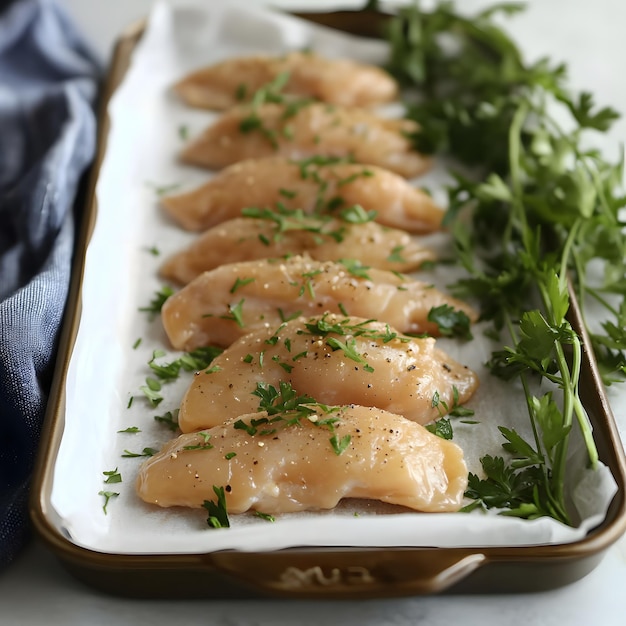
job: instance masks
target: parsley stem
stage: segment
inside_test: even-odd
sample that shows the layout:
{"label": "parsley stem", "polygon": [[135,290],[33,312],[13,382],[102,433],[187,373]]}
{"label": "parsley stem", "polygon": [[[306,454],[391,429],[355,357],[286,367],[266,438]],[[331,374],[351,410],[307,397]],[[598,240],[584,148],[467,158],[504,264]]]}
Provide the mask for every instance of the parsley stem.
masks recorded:
{"label": "parsley stem", "polygon": [[565,290],[567,287],[566,283],[567,279],[569,263],[573,247],[575,240],[578,235],[581,225],[581,221],[577,219],[571,227],[561,253],[561,262],[559,280],[562,290]]}
{"label": "parsley stem", "polygon": [[510,242],[512,238],[512,233],[514,221],[518,220],[524,234],[524,243],[527,250],[530,246],[526,235],[529,231],[526,220],[526,215],[523,204],[523,195],[522,174],[520,164],[522,148],[521,143],[521,134],[524,121],[528,114],[528,104],[524,101],[518,108],[513,118],[509,132],[509,154],[510,176],[512,191],[512,205],[514,209],[510,214],[504,237],[504,242]]}

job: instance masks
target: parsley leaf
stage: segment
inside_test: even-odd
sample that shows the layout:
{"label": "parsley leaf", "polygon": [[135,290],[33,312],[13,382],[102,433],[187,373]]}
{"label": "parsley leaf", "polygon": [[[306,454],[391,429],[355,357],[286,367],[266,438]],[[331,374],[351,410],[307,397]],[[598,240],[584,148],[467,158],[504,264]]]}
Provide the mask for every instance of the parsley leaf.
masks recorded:
{"label": "parsley leaf", "polygon": [[107,471],[103,471],[103,475],[107,477],[105,481],[104,480],[105,484],[109,484],[120,483],[122,482],[122,476],[118,471],[117,467],[113,470]]}
{"label": "parsley leaf", "polygon": [[115,492],[102,490],[98,492],[98,495],[103,496],[105,500],[102,508],[105,514],[108,514],[107,508],[110,500],[120,495],[119,492]]}
{"label": "parsley leaf", "polygon": [[161,311],[162,307],[165,302],[170,296],[174,294],[174,290],[168,286],[163,286],[160,291],[156,292],[155,293],[153,298],[148,306],[139,308],[139,311],[149,313],[153,317]]}
{"label": "parsley leaf", "polygon": [[466,313],[460,310],[456,310],[451,306],[447,304],[444,304],[431,308],[427,316],[427,320],[436,324],[441,335],[457,337],[467,340],[473,339],[470,328],[470,320]]}
{"label": "parsley leaf", "polygon": [[208,511],[207,525],[212,529],[225,528],[230,527],[230,523],[227,510],[224,487],[218,487],[214,485],[213,490],[217,498],[217,502],[205,499],[202,506]]}

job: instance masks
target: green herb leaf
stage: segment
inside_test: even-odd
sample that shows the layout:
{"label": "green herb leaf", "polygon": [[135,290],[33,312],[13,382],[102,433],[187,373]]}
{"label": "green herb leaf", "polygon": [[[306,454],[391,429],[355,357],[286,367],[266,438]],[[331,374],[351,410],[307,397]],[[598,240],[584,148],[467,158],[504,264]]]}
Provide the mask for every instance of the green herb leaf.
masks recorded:
{"label": "green herb leaf", "polygon": [[109,484],[120,483],[122,482],[122,476],[118,471],[117,467],[113,470],[103,471],[103,475],[107,477],[105,481],[104,480],[105,484]]}
{"label": "green herb leaf", "polygon": [[161,424],[165,426],[170,430],[174,432],[178,431],[179,428],[178,423],[178,409],[173,411],[168,411],[162,415],[155,415],[154,420]]}
{"label": "green herb leaf", "polygon": [[341,455],[346,449],[349,445],[351,441],[351,436],[348,434],[339,439],[335,433],[330,437],[330,441],[334,451],[337,456]]}
{"label": "green herb leaf", "polygon": [[435,421],[434,423],[428,424],[425,427],[428,431],[434,434],[443,439],[449,440],[453,439],[453,428],[449,419],[442,418]]}
{"label": "green herb leaf", "polygon": [[105,500],[102,508],[105,515],[108,514],[107,508],[110,500],[121,495],[117,492],[107,491],[98,491],[98,495],[103,496]]}
{"label": "green herb leaf", "polygon": [[158,452],[158,450],[150,447],[144,447],[141,453],[133,452],[125,449],[121,456],[124,458],[129,458],[148,457],[152,456]]}
{"label": "green herb leaf", "polygon": [[230,527],[230,523],[227,510],[224,487],[213,486],[213,490],[217,498],[217,502],[205,499],[202,506],[208,511],[207,525],[212,529],[225,528]]}
{"label": "green herb leaf", "polygon": [[119,433],[124,433],[135,434],[141,432],[141,428],[134,426],[121,430],[116,431]]}
{"label": "green herb leaf", "polygon": [[430,309],[427,317],[428,321],[435,323],[443,336],[453,336],[468,340],[472,339],[470,327],[470,320],[466,313],[460,310],[456,310],[448,304],[443,304]]}
{"label": "green herb leaf", "polygon": [[228,306],[230,314],[228,315],[221,316],[222,319],[233,320],[238,326],[242,328],[244,327],[243,314],[243,306],[246,299],[241,299],[238,303]]}
{"label": "green herb leaf", "polygon": [[163,286],[159,292],[155,292],[154,298],[150,302],[149,306],[139,308],[139,311],[148,313],[152,316],[154,316],[160,312],[162,307],[165,302],[170,296],[174,294],[174,290],[168,286]]}
{"label": "green herb leaf", "polygon": [[240,278],[238,276],[235,282],[231,288],[230,291],[231,294],[235,293],[238,289],[246,285],[254,282],[256,278]]}
{"label": "green herb leaf", "polygon": [[266,521],[271,522],[275,522],[275,517],[269,514],[260,512],[261,511],[254,511],[254,515]]}
{"label": "green herb leaf", "polygon": [[[400,9],[389,25],[390,58],[388,67],[404,85],[420,94],[407,108],[408,114],[421,128],[411,138],[419,150],[444,154],[472,172],[473,179],[457,174],[449,190],[445,224],[453,235],[457,259],[468,275],[451,287],[457,295],[480,301],[482,320],[494,323],[489,335],[497,339],[507,330],[511,344],[495,350],[488,364],[495,375],[520,381],[525,391],[533,441],[526,442],[513,430],[504,429],[505,447],[514,457],[509,464],[499,457],[482,460],[487,478],[471,477],[469,491],[480,499],[480,506],[509,507],[509,514],[527,518],[548,515],[571,524],[565,503],[566,464],[570,434],[575,424],[583,438],[592,468],[597,463],[597,452],[578,388],[583,345],[565,318],[569,308],[568,279],[584,312],[590,298],[608,315],[600,330],[587,328],[606,385],[626,378],[626,234],[620,214],[626,205],[623,189],[623,162],[609,163],[590,145],[589,132],[606,132],[618,116],[610,107],[597,107],[590,93],[572,94],[565,84],[566,66],[542,59],[527,65],[513,40],[504,32],[496,18],[519,12],[519,4],[497,4],[470,17],[456,13],[451,3],[443,2],[426,12],[417,4]],[[537,399],[529,393],[531,376],[547,380],[557,391]],[[445,309],[434,312],[445,332],[456,326]],[[586,272],[591,267],[603,275],[603,293]],[[461,322],[461,334],[470,327]]]}

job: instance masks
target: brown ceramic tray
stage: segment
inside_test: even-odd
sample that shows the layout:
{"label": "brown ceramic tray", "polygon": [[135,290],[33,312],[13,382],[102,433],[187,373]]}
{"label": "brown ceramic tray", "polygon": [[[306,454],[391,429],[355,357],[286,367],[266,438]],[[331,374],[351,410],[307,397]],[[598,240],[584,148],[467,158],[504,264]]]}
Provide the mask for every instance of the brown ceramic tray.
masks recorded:
{"label": "brown ceramic tray", "polygon": [[[601,461],[609,467],[619,488],[603,522],[582,540],[567,544],[513,547],[459,548],[293,548],[271,552],[250,552],[228,551],[192,554],[158,554],[124,555],[89,550],[76,545],[60,531],[49,502],[55,462],[64,429],[64,384],[80,317],[80,295],[87,244],[97,216],[95,189],[101,164],[106,152],[108,128],[107,105],[128,68],[130,56],[143,33],[143,23],[125,32],[118,40],[101,104],[98,152],[85,199],[85,209],[73,276],[70,298],[32,491],[31,514],[37,532],[71,572],[84,582],[104,591],[138,597],[261,597],[340,598],[400,596],[449,592],[462,593],[530,592],[555,588],[582,578],[598,564],[606,551],[626,530],[626,464],[618,432],[591,354],[586,350],[583,366],[582,398],[591,420]],[[318,23],[369,36],[377,35],[380,15],[368,13],[339,12],[302,15]],[[569,318],[576,329],[582,329],[579,311],[575,302]]]}

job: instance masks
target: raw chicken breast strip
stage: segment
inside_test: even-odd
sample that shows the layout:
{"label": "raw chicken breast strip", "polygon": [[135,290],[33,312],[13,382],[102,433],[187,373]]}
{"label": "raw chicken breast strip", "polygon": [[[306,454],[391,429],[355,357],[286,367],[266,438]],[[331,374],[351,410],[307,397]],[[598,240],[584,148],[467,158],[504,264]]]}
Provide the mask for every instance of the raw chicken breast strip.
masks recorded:
{"label": "raw chicken breast strip", "polygon": [[[278,387],[280,381],[287,382],[300,394],[305,394],[328,405],[353,404],[373,406],[402,415],[411,420],[423,424],[437,418],[444,404],[451,408],[457,402],[463,403],[471,397],[478,385],[478,378],[470,369],[456,362],[435,346],[435,339],[402,337],[393,327],[383,323],[361,318],[329,314],[310,318],[300,318],[287,322],[276,329],[261,329],[239,339],[213,360],[211,367],[196,374],[181,403],[178,420],[182,433],[214,426],[226,420],[258,409],[258,399],[254,392],[260,382]],[[440,397],[439,407],[433,405],[435,393]]]}
{"label": "raw chicken breast strip", "polygon": [[224,265],[201,275],[167,300],[161,309],[163,325],[173,348],[190,351],[201,346],[214,345],[227,346],[247,333],[266,327],[277,328],[285,318],[301,315],[313,315],[325,312],[344,313],[388,323],[401,333],[439,335],[439,326],[427,318],[432,308],[444,305],[463,312],[474,322],[477,316],[468,305],[437,290],[433,286],[396,273],[365,267],[357,263],[318,262],[300,255],[285,259],[263,260]]}
{"label": "raw chicken breast strip", "polygon": [[[138,494],[146,502],[164,507],[173,506],[201,507],[204,500],[215,500],[213,486],[224,487],[227,511],[234,514],[254,510],[270,514],[333,508],[344,498],[366,498],[404,506],[421,512],[451,512],[460,509],[467,484],[467,470],[461,449],[455,444],[434,435],[421,426],[402,417],[379,409],[359,406],[330,407],[326,412],[318,406],[289,426],[295,412],[272,415],[262,412],[243,416],[202,432],[183,435],[171,442],[141,466],[136,485]],[[330,437],[347,444],[338,455]],[[324,420],[337,419],[332,425],[324,425]]]}
{"label": "raw chicken breast strip", "polygon": [[212,169],[219,169],[246,159],[280,155],[294,159],[301,159],[317,155],[332,157],[350,158],[358,163],[382,167],[407,178],[412,178],[424,172],[430,165],[429,159],[412,148],[409,135],[417,130],[417,124],[409,119],[384,118],[364,109],[341,107],[314,103],[296,107],[284,104],[272,103],[253,108],[240,107],[227,111],[181,152],[181,161]]}
{"label": "raw chicken breast strip", "polygon": [[175,221],[187,230],[203,230],[226,220],[241,216],[244,207],[272,207],[279,203],[289,209],[300,209],[307,213],[322,213],[337,214],[340,208],[360,205],[366,212],[376,211],[375,219],[378,223],[414,233],[427,233],[440,229],[444,213],[433,201],[427,193],[412,185],[402,176],[376,166],[342,162],[293,161],[285,157],[276,156],[259,159],[248,159],[227,167],[206,183],[186,193],[162,197],[162,205]]}
{"label": "raw chicken breast strip", "polygon": [[317,260],[357,259],[365,265],[393,271],[406,272],[418,269],[424,262],[436,259],[434,253],[418,243],[408,234],[402,231],[383,227],[373,222],[351,224],[342,220],[307,217],[289,220],[289,224],[271,219],[242,218],[230,220],[205,232],[185,248],[169,257],[160,268],[161,276],[180,283],[188,283],[205,271],[211,270],[223,264],[267,258],[275,258],[304,253]]}
{"label": "raw chicken breast strip", "polygon": [[325,102],[347,106],[371,106],[391,101],[397,96],[398,88],[394,79],[383,70],[375,66],[344,59],[329,59],[314,53],[292,52],[282,56],[261,55],[229,59],[195,71],[176,83],[174,90],[189,106],[217,110],[227,109],[252,97],[256,91],[278,78],[281,74],[288,73],[288,79],[281,91],[283,94],[314,98]]}

